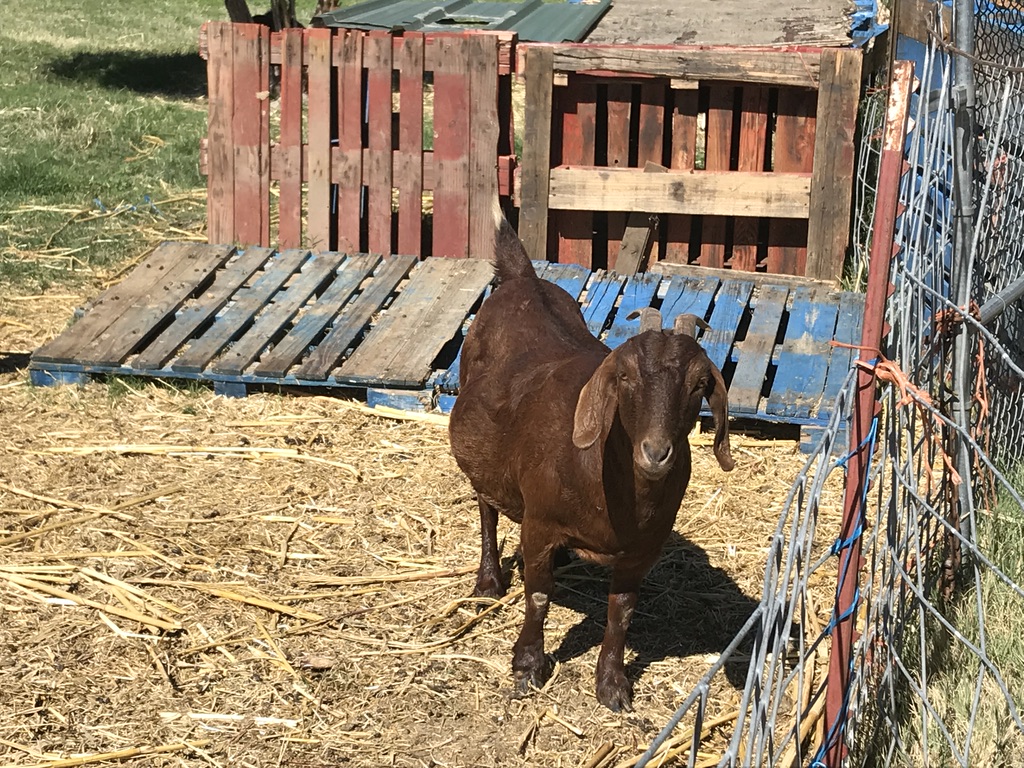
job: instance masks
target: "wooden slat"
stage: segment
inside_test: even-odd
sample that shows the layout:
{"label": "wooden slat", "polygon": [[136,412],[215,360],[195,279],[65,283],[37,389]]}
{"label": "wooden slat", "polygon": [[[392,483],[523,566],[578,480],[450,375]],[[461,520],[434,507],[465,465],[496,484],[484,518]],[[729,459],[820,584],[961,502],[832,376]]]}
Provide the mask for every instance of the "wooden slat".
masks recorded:
{"label": "wooden slat", "polygon": [[667,279],[670,281],[661,305],[662,316],[665,327],[672,327],[676,317],[682,314],[693,314],[708,321],[709,311],[720,283],[719,279],[713,276],[691,277],[672,276]]}
{"label": "wooden slat", "polygon": [[[764,171],[768,139],[767,133],[769,92],[767,87],[753,86],[743,86],[742,107],[739,131],[738,171]],[[733,270],[753,272],[757,265],[757,254],[760,220],[752,217],[739,217],[734,221],[732,266]]]}
{"label": "wooden slat", "polygon": [[784,217],[805,218],[808,212],[810,178],[809,174],[792,174],[737,172],[686,172],[644,173],[636,169],[576,168],[561,167],[550,170],[549,207],[576,210],[615,210],[693,214]]}
{"label": "wooden slat", "polygon": [[433,255],[463,258],[468,255],[469,237],[469,172],[470,114],[469,43],[465,36],[445,35],[437,41],[443,54],[434,73],[434,161],[436,169],[433,209]]}
{"label": "wooden slat", "polygon": [[308,244],[314,251],[325,251],[330,249],[330,216],[331,194],[330,181],[331,131],[330,127],[331,47],[331,33],[329,29],[309,29],[307,33],[307,46],[310,55],[307,75],[308,83],[308,146],[307,150],[308,174]]}
{"label": "wooden slat", "polygon": [[628,320],[628,315],[634,310],[651,306],[661,280],[661,276],[653,273],[646,273],[637,275],[629,279],[623,290],[613,322],[606,335],[604,342],[607,346],[614,349],[629,338],[637,334],[639,330],[640,319]]}
{"label": "wooden slat", "polygon": [[[817,84],[819,64],[818,48],[805,51],[777,52],[760,48],[703,50],[698,48],[625,46],[573,45],[553,45],[553,63],[555,71],[564,72],[605,71],[647,75],[695,81],[723,80],[814,88]],[[534,47],[530,45],[528,56],[533,55]]]}
{"label": "wooden slat", "polygon": [[220,356],[210,369],[214,374],[240,376],[291,320],[299,310],[340,265],[345,256],[335,251],[315,255],[306,261],[302,269],[274,299],[259,314],[252,326]]}
{"label": "wooden slat", "polygon": [[165,246],[174,249],[180,254],[175,262],[160,272],[159,279],[151,291],[135,295],[124,312],[101,333],[90,342],[75,350],[75,361],[89,365],[117,365],[155,336],[157,329],[182,306],[185,300],[207,282],[211,274],[229,259],[234,250],[226,246],[198,246],[194,244],[170,243]]}
{"label": "wooden slat", "polygon": [[[863,321],[865,298],[864,294],[844,292],[840,295],[836,328],[834,336],[836,342],[849,345],[859,343]],[[836,346],[831,349],[828,368],[821,403],[822,408],[830,409],[839,392],[852,364],[854,349],[842,346]]]}
{"label": "wooden slat", "polygon": [[338,191],[336,222],[338,240],[337,250],[354,254],[361,251],[361,228],[363,209],[364,164],[362,135],[364,95],[363,84],[363,33],[345,29],[334,36],[334,54],[337,65],[337,82],[338,168],[334,176]]}
{"label": "wooden slat", "polygon": [[393,253],[391,238],[392,224],[392,113],[392,45],[389,33],[375,30],[364,39],[364,52],[363,63],[367,71],[368,139],[368,156],[367,222],[369,251],[382,254]]}
{"label": "wooden slat", "polygon": [[231,255],[231,249],[226,246],[208,246],[167,242],[161,244],[148,258],[133,269],[120,283],[109,288],[99,295],[89,310],[72,326],[33,354],[34,360],[58,362],[74,360],[76,352],[88,345],[115,323],[137,303],[158,292],[165,277],[181,269],[183,264],[190,266],[196,262],[196,258],[189,258],[194,253],[210,261],[225,260]]}
{"label": "wooden slat", "polygon": [[234,97],[233,86],[233,24],[209,24],[208,31],[210,57],[208,68],[209,95],[208,118],[208,240],[213,243],[231,243],[234,237],[234,159],[232,113]]}
{"label": "wooden slat", "polygon": [[[733,131],[733,109],[735,97],[735,90],[734,86],[714,85],[710,88],[707,121],[705,167],[707,171],[729,171],[731,167],[732,135]],[[703,220],[701,239],[700,264],[705,267],[720,268],[725,265],[727,232],[731,224],[723,215],[706,215]]]}
{"label": "wooden slat", "polygon": [[350,382],[385,383],[397,386],[420,386],[431,372],[431,364],[443,346],[454,336],[493,277],[493,267],[489,261],[472,259],[460,260],[431,259],[425,262],[412,277],[394,303],[342,367],[338,377]]}
{"label": "wooden slat", "polygon": [[277,258],[267,263],[267,267],[250,288],[235,295],[235,299],[215,321],[209,330],[191,343],[188,347],[171,365],[171,370],[189,373],[200,373],[212,359],[253,320],[255,316],[301,265],[308,255],[306,250],[290,250],[281,253]]}
{"label": "wooden slat", "polygon": [[[638,151],[637,166],[649,172],[654,169],[661,170],[667,167],[670,158],[664,157],[666,130],[671,128],[671,117],[666,107],[668,89],[664,83],[644,83],[639,86],[640,97],[638,115]],[[663,228],[659,226],[652,233],[650,248],[647,255],[638,262],[638,268],[642,270],[648,258],[652,262],[658,261],[661,257],[659,241],[659,231]],[[627,218],[627,231],[632,222]],[[623,272],[621,264],[618,271]]]}
{"label": "wooden slat", "polygon": [[613,272],[598,272],[591,281],[586,297],[581,307],[586,324],[593,335],[599,336],[603,330],[614,308],[619,295],[626,282],[626,278]]}
{"label": "wooden slat", "polygon": [[702,336],[701,343],[712,362],[721,370],[729,357],[739,325],[753,289],[753,283],[746,280],[728,280],[723,282],[717,293],[713,310],[709,322],[711,329]]}
{"label": "wooden slat", "polygon": [[729,390],[729,412],[742,413],[754,413],[758,411],[761,394],[784,312],[789,290],[781,286],[764,286],[759,289],[757,299],[746,335],[740,346],[740,352]]}
{"label": "wooden slat", "polygon": [[[578,78],[570,77],[568,85],[557,90],[556,101],[562,129],[561,164],[593,166],[595,162],[595,135],[597,103],[597,88],[593,83],[581,82]],[[578,264],[589,268],[592,264],[594,217],[590,211],[557,211],[551,218],[558,239],[557,262],[565,264]]]}
{"label": "wooden slat", "polygon": [[[698,93],[696,89],[670,90],[672,100],[671,153],[669,164],[671,169],[676,170],[692,171],[695,166],[697,127]],[[666,223],[666,241],[664,259],[669,262],[686,264],[689,260],[689,247],[692,221],[689,216],[670,215]]]}
{"label": "wooden slat", "polygon": [[299,29],[292,28],[283,30],[280,99],[280,160],[278,246],[285,249],[300,247],[302,235],[302,123],[303,111],[302,86],[303,80],[302,57],[303,32]]}
{"label": "wooden slat", "polygon": [[222,309],[229,299],[270,257],[274,251],[269,248],[248,248],[231,263],[217,273],[213,284],[189,306],[179,312],[174,322],[143,350],[131,363],[134,368],[142,370],[160,370],[174,355],[177,349],[200,327]]}
{"label": "wooden slat", "polygon": [[395,167],[395,184],[399,191],[398,232],[398,253],[419,256],[422,252],[423,163],[423,116],[424,38],[422,34],[409,32],[402,36],[395,57],[395,64],[400,73],[399,128],[399,149],[394,159]]}
{"label": "wooden slat", "polygon": [[269,186],[269,157],[265,156],[261,142],[263,135],[262,125],[268,118],[269,93],[262,88],[263,50],[267,45],[266,34],[270,31],[261,25],[237,25],[234,35],[232,125],[234,148],[234,241],[238,243],[268,246],[270,240],[263,241],[263,217],[269,215],[269,198],[262,195],[265,177]]}
{"label": "wooden slat", "polygon": [[[812,170],[816,128],[815,119],[817,96],[815,92],[792,89],[779,89],[775,136],[773,147],[774,159],[773,168],[776,173],[808,173]],[[807,221],[787,220],[779,219],[769,223],[769,237],[767,253],[767,272],[802,276],[805,272]],[[808,213],[791,219],[805,218],[809,215],[809,206]]]}
{"label": "wooden slat", "polygon": [[[629,169],[630,131],[630,124],[632,108],[632,85],[621,82],[612,82],[607,87],[607,167],[614,169]],[[625,231],[627,216],[619,211],[628,210],[611,206],[604,207],[598,206],[593,210],[607,210],[607,269],[616,269],[618,254]],[[559,207],[549,200],[549,206],[553,208]],[[658,213],[655,209],[650,213]]]}
{"label": "wooden slat", "polygon": [[381,261],[381,256],[364,254],[347,258],[333,281],[304,313],[284,338],[262,357],[259,365],[254,372],[255,376],[279,378],[284,377],[289,369],[305,354],[312,343],[355,292],[363,280],[367,278]]}
{"label": "wooden slat", "polygon": [[578,301],[592,274],[590,270],[582,265],[570,264],[560,264],[546,263],[546,269],[543,275],[538,272],[540,276],[560,287],[572,296],[574,300]]}
{"label": "wooden slat", "polygon": [[860,88],[862,53],[856,49],[829,49],[821,55],[821,82],[818,98],[816,123],[818,127],[815,139],[808,231],[806,275],[821,279],[840,281],[848,243],[854,170],[854,144]]}
{"label": "wooden slat", "polygon": [[[629,214],[616,261],[616,271],[621,274],[628,275],[645,270],[649,261],[656,261],[657,232],[659,227],[659,218],[656,214],[634,212]],[[644,172],[667,172],[667,168],[648,160],[644,168]]]}
{"label": "wooden slat", "polygon": [[345,353],[368,325],[372,317],[388,299],[398,285],[409,273],[416,261],[414,256],[400,255],[387,259],[365,289],[353,300],[348,303],[335,319],[331,330],[323,341],[319,343],[309,356],[293,373],[297,378],[313,381],[323,381],[329,377]]}
{"label": "wooden slat", "polygon": [[498,202],[498,183],[496,161],[499,139],[498,108],[498,85],[497,40],[493,35],[470,35],[466,41],[468,56],[470,97],[468,138],[469,154],[469,257],[483,259],[493,259],[495,236],[494,209]]}
{"label": "wooden slat", "polygon": [[528,254],[534,259],[547,260],[548,215],[552,117],[552,52],[550,47],[531,48],[526,58],[525,78],[527,95],[525,108],[521,186],[521,197],[519,234]]}
{"label": "wooden slat", "polygon": [[662,261],[652,267],[652,271],[656,271],[668,275],[680,275],[686,277],[698,277],[713,276],[723,280],[732,279],[741,279],[752,282],[756,285],[772,284],[781,285],[819,286],[825,288],[831,288],[831,281],[820,281],[801,276],[760,272],[739,274],[729,269],[713,269],[690,265],[675,264]]}
{"label": "wooden slat", "polygon": [[830,348],[829,340],[833,339],[838,311],[838,304],[825,289],[815,288],[799,288],[795,291],[789,313],[785,340],[778,354],[776,374],[766,408],[769,414],[806,418],[820,401],[827,372]]}

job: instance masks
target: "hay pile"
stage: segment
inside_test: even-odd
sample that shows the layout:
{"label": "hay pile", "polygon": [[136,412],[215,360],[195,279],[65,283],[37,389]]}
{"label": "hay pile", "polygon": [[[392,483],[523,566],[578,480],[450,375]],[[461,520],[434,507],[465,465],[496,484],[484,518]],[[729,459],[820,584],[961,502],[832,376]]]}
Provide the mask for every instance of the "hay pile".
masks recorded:
{"label": "hay pile", "polygon": [[[478,515],[472,492],[450,456],[444,424],[380,418],[356,404],[328,398],[258,394],[242,400],[224,400],[208,390],[134,380],[49,389],[29,388],[22,369],[0,374],[0,424],[6,436],[0,462],[0,764],[64,766],[145,755],[137,764],[188,766],[457,766],[603,766],[627,764],[642,751],[750,613],[760,595],[766,546],[790,483],[803,460],[793,444],[735,439],[736,472],[721,473],[703,436],[697,438],[694,478],[665,555],[645,582],[628,649],[627,671],[636,684],[635,712],[617,716],[597,704],[593,691],[594,667],[604,622],[606,579],[601,569],[576,562],[564,568],[548,622],[547,648],[556,661],[556,673],[544,691],[523,700],[511,697],[510,651],[523,617],[521,577],[514,563],[516,529],[503,520],[504,552],[513,586],[503,604],[481,607],[469,598],[478,554]],[[745,670],[737,668],[715,684],[707,716],[723,723],[706,736],[698,762],[715,757],[729,734]],[[829,489],[825,526],[839,514],[839,488]],[[818,603],[823,614],[832,586],[823,582]]]}

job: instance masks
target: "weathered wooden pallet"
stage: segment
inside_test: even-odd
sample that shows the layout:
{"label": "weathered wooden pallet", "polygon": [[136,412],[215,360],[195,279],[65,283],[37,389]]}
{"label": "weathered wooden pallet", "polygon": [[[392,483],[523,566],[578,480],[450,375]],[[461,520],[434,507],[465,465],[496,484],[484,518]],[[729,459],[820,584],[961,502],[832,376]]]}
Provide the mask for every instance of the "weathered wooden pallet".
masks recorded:
{"label": "weathered wooden pallet", "polygon": [[[174,243],[164,243],[120,283],[103,293],[73,326],[33,354],[29,370],[36,385],[80,381],[93,374],[124,374],[209,381],[221,393],[242,396],[253,386],[280,385],[314,388],[358,387],[367,389],[369,400],[416,407],[425,401],[448,411],[458,393],[460,342],[491,282],[492,265],[481,260],[359,255]],[[814,428],[826,424],[834,398],[851,365],[851,349],[830,342],[852,343],[859,335],[864,297],[803,279],[677,266],[668,271],[625,276],[569,264],[537,263],[538,274],[568,290],[579,302],[589,329],[613,348],[637,333],[640,321],[627,318],[635,308],[658,306],[667,328],[678,314],[695,313],[712,326],[699,340],[729,385],[733,416]]]}

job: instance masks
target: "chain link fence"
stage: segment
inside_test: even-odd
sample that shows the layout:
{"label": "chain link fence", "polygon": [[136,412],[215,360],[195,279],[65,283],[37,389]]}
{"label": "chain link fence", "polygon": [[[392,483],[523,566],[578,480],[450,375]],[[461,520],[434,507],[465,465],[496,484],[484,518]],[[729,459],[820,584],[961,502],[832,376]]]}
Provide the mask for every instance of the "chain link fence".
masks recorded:
{"label": "chain link fence", "polygon": [[[857,377],[851,373],[822,441],[793,485],[770,547],[761,603],[744,629],[685,702],[637,765],[662,765],[670,756],[692,766],[1016,766],[1024,759],[1024,416],[1024,56],[1024,7],[1017,3],[957,3],[956,13],[972,13],[972,23],[942,29],[942,14],[934,13],[928,41],[911,48],[919,87],[912,98],[904,153],[910,169],[901,178],[891,271],[892,294],[884,304],[889,333],[881,349],[862,350],[862,367],[872,371],[871,397],[858,399]],[[887,94],[869,91],[862,107],[850,285],[864,286],[889,233],[875,217]],[[710,757],[700,752],[702,734],[715,725],[703,719],[710,684],[731,657],[749,656],[747,681],[727,751]],[[822,484],[835,472],[846,473],[848,525],[842,534],[817,526]],[[836,581],[836,603],[827,626],[817,625],[808,585],[821,577]],[[849,452],[844,430],[868,402],[870,428]],[[849,644],[836,629],[849,625]]]}

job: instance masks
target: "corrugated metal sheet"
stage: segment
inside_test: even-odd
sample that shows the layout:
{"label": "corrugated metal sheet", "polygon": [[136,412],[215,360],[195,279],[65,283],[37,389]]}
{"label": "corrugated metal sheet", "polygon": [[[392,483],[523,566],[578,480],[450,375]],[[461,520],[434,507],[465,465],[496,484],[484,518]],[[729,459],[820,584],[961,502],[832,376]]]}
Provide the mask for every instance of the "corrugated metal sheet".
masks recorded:
{"label": "corrugated metal sheet", "polygon": [[545,3],[540,0],[527,0],[523,2],[505,2],[461,0],[368,0],[357,4],[325,13],[313,19],[313,26],[394,30],[398,29],[437,32],[474,29],[496,31],[516,31],[520,40],[538,42],[579,42],[611,6],[613,0],[600,0],[595,3],[579,2]]}

